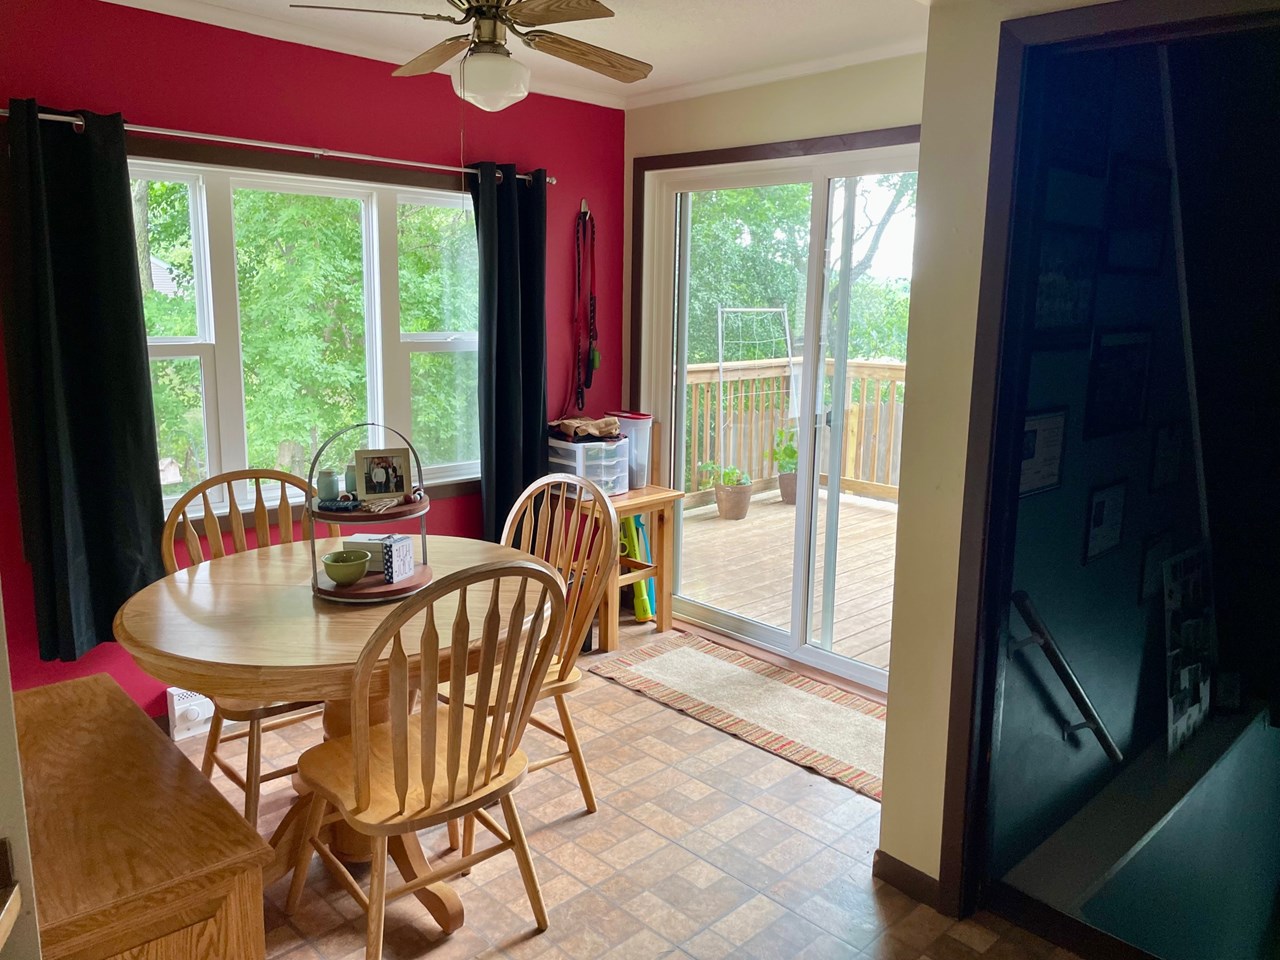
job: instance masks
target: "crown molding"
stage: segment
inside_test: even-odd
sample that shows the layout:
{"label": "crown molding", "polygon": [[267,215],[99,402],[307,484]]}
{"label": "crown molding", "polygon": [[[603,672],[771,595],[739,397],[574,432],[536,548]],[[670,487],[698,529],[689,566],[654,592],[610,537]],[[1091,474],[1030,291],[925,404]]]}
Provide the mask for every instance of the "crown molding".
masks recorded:
{"label": "crown molding", "polygon": [[861,64],[925,52],[926,42],[923,37],[918,40],[886,45],[836,57],[806,61],[769,69],[742,73],[714,79],[677,85],[625,98],[625,109],[634,109],[753,87],[786,80],[825,73]]}

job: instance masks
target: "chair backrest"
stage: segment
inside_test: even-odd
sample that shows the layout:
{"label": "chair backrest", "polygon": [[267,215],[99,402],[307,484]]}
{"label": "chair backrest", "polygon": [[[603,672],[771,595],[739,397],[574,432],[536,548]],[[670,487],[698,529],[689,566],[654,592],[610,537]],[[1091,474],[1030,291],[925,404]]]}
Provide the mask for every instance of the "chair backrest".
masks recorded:
{"label": "chair backrest", "polygon": [[[389,718],[394,782],[402,814],[413,777],[427,799],[441,787],[453,803],[504,773],[508,759],[518,747],[555,650],[565,611],[563,580],[547,565],[531,558],[477,565],[441,578],[397,606],[376,629],[357,660],[352,689],[352,730],[357,810],[367,809],[370,801],[370,700],[374,677],[388,647]],[[411,691],[422,692],[419,769],[410,770],[409,719],[413,702]],[[423,613],[416,673],[402,641],[402,628]],[[439,664],[442,630],[448,631],[448,675],[441,683]],[[437,741],[441,721],[447,732],[447,753],[442,770],[438,771]],[[466,704],[469,658],[476,674],[474,709]],[[470,598],[484,604],[484,613],[473,625]],[[447,695],[447,704],[438,704],[441,693]],[[452,623],[437,623],[452,616]]]}
{"label": "chair backrest", "polygon": [[541,559],[554,568],[566,582],[566,618],[559,645],[557,676],[563,680],[570,674],[591,626],[609,580],[610,571],[619,561],[619,522],[615,508],[607,496],[592,481],[569,474],[551,474],[531,484],[510,511],[503,530],[502,542]]}
{"label": "chair backrest", "polygon": [[[162,532],[161,549],[166,573],[173,573],[178,569],[175,541],[178,525],[182,523],[184,540],[191,564],[203,562],[206,558],[200,539],[188,515],[188,508],[199,497],[203,510],[203,520],[210,559],[228,554],[222,528],[210,500],[209,491],[222,485],[229,508],[227,519],[232,537],[231,554],[248,550],[244,521],[235,496],[235,484],[242,480],[251,481],[254,496],[253,527],[258,547],[269,545],[271,525],[262,487],[263,481],[279,483],[278,514],[279,541],[283,543],[294,542],[294,512],[287,495],[290,489],[300,490],[306,496],[314,496],[315,492],[302,478],[280,471],[263,469],[226,472],[202,481],[184,494],[171,509]],[[307,512],[300,509],[303,541],[311,539],[314,532]],[[340,536],[340,528],[337,524],[327,523],[328,536]]]}

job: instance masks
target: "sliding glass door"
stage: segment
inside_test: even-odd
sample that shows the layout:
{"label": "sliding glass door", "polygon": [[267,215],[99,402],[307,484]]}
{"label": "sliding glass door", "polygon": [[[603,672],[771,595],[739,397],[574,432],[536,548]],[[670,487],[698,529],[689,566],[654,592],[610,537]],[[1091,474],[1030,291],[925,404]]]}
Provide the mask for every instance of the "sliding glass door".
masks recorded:
{"label": "sliding glass door", "polygon": [[[653,303],[669,302],[670,340],[655,336],[646,360],[649,405],[670,424],[672,482],[687,492],[677,530],[676,615],[883,689],[887,681],[902,402],[905,394],[905,338],[914,219],[914,149],[896,148],[828,158],[821,164],[773,163],[674,173],[658,184],[648,222],[662,239],[650,251],[672,266],[649,273]],[[661,309],[648,313],[659,330]]]}

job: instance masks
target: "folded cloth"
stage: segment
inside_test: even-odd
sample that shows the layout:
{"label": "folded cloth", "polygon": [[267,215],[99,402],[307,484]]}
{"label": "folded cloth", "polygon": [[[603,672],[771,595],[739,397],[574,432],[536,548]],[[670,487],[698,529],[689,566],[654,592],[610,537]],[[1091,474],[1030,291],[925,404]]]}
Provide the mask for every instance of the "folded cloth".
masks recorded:
{"label": "folded cloth", "polygon": [[588,436],[602,438],[618,437],[620,433],[619,419],[615,417],[607,416],[596,419],[584,417],[566,418],[549,423],[549,427],[571,439],[578,437]]}

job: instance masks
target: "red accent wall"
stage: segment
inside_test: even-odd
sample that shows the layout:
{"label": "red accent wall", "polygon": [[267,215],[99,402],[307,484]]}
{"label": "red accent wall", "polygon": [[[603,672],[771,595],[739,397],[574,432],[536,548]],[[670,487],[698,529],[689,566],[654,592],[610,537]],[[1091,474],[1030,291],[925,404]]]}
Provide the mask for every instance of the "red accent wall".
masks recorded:
{"label": "red accent wall", "polygon": [[[391,65],[93,0],[19,0],[6,6],[0,37],[0,99],[33,98],[50,107],[122,113],[127,122],[448,164],[481,160],[516,163],[521,169],[545,167],[559,182],[549,188],[547,305],[549,413],[558,413],[571,375],[569,320],[572,300],[574,217],[585,197],[597,218],[597,296],[602,365],[588,399],[589,414],[617,407],[621,395],[624,120],[622,111],[537,95],[494,116],[465,105],[454,96],[447,76],[392,79]],[[96,672],[109,672],[151,714],[164,713],[163,685],[141,672],[118,645],[105,643],[74,664],[40,661],[37,650],[30,569],[23,559],[19,521],[12,509],[0,510],[0,570],[13,686],[18,690]],[[481,527],[477,496],[438,501],[428,517],[431,532],[477,536]],[[7,378],[0,363],[0,503],[14,505],[16,484]],[[466,154],[460,155],[460,124],[465,120]]]}

